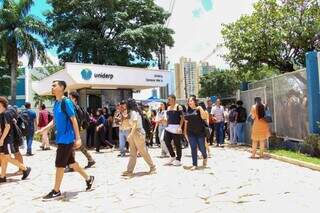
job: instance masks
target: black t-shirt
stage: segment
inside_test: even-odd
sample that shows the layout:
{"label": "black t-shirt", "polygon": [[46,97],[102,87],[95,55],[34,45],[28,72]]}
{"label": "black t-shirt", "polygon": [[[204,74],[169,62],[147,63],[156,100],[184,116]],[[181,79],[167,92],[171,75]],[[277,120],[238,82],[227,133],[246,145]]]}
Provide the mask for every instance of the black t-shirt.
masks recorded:
{"label": "black t-shirt", "polygon": [[246,109],[244,107],[240,106],[238,108],[237,106],[236,112],[238,113],[237,120],[238,123],[242,123],[246,122],[247,116]]}
{"label": "black t-shirt", "polygon": [[203,137],[205,136],[205,124],[201,117],[200,112],[199,110],[195,109],[190,109],[186,112],[185,116],[185,120],[187,120],[187,128],[188,134]]}
{"label": "black t-shirt", "polygon": [[4,131],[6,123],[7,124],[11,125],[9,126],[11,127],[9,132],[6,138],[5,137],[5,142],[11,142],[12,140],[12,124],[13,118],[14,118],[12,113],[8,110],[6,110],[6,111],[0,114],[0,121],[1,135]]}
{"label": "black t-shirt", "polygon": [[179,125],[181,120],[181,116],[183,115],[182,107],[180,105],[176,105],[173,110],[167,110],[167,116],[168,124],[170,124]]}

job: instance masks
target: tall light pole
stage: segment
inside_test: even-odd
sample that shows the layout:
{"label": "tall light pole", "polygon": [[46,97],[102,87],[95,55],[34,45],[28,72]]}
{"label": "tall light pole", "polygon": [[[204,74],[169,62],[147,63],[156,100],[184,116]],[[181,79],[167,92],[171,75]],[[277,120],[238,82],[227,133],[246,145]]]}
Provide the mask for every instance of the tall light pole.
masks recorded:
{"label": "tall light pole", "polygon": [[[158,62],[159,69],[164,70],[168,70],[168,65],[166,59],[166,47],[167,46],[163,45],[160,47],[159,56],[159,64]],[[161,87],[160,90],[160,98],[164,99],[167,98],[169,89],[169,85],[168,84],[164,87]],[[174,9],[175,4],[175,0],[171,0],[169,8],[170,17],[168,18],[166,23],[166,27],[169,27],[170,22],[171,18],[171,15]]]}

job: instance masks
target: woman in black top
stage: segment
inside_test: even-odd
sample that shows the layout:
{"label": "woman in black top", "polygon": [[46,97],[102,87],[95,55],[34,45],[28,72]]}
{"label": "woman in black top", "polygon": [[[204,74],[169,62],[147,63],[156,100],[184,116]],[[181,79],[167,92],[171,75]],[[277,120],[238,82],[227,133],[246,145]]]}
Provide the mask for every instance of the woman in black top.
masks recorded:
{"label": "woman in black top", "polygon": [[188,109],[185,115],[185,119],[186,125],[185,134],[188,139],[190,144],[193,164],[191,170],[194,170],[198,168],[197,159],[198,158],[197,154],[198,148],[202,154],[203,158],[203,166],[206,167],[207,165],[207,154],[205,144],[205,139],[206,135],[205,128],[205,124],[204,119],[207,119],[207,116],[205,112],[202,108],[203,107],[198,106],[197,101],[194,97],[190,97],[188,100]]}

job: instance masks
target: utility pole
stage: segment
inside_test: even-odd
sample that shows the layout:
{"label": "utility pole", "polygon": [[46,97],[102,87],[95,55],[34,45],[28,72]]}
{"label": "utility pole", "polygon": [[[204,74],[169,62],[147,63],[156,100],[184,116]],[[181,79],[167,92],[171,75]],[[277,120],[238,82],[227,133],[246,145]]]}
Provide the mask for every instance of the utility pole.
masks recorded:
{"label": "utility pole", "polygon": [[[168,67],[166,63],[166,54],[165,45],[163,45],[160,50],[159,59],[159,69],[162,70],[168,70]],[[165,86],[160,88],[160,98],[162,99],[166,99],[169,94],[168,93],[168,84]]]}

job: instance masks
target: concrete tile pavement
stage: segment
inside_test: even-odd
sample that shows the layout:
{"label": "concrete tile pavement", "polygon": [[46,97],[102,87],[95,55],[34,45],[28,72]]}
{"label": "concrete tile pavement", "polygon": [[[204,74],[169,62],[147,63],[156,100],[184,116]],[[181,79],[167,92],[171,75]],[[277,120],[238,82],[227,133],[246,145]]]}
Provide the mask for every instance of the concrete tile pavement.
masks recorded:
{"label": "concrete tile pavement", "polygon": [[[108,212],[112,213],[121,212],[150,212],[154,213],[161,212],[171,213],[190,212],[228,212],[276,212],[283,211],[296,212],[303,211],[307,212],[317,210],[318,202],[320,195],[320,173],[310,170],[271,159],[267,160],[253,160],[248,158],[250,154],[244,151],[226,148],[214,148],[212,151],[213,157],[208,160],[209,169],[193,171],[186,170],[182,167],[163,166],[167,159],[159,159],[160,149],[149,149],[157,168],[157,174],[149,175],[143,175],[148,169],[142,158],[138,158],[136,169],[138,175],[130,179],[119,177],[126,167],[129,158],[116,158],[117,152],[111,152],[106,150],[101,154],[92,153],[97,163],[95,167],[87,170],[89,174],[94,175],[96,179],[94,190],[89,192],[85,192],[85,183],[78,174],[72,173],[65,174],[62,186],[63,198],[58,201],[43,202],[40,198],[52,189],[54,177],[54,170],[55,150],[47,151],[35,151],[35,156],[24,158],[27,164],[33,168],[29,180],[20,181],[20,176],[10,177],[10,183],[0,184],[0,212],[68,212],[72,211],[83,212]],[[184,149],[183,165],[191,165],[190,150]],[[76,158],[83,167],[87,163],[82,153],[77,152]],[[14,172],[16,168],[10,167],[9,172]]]}

